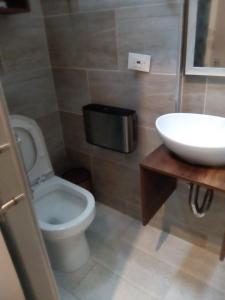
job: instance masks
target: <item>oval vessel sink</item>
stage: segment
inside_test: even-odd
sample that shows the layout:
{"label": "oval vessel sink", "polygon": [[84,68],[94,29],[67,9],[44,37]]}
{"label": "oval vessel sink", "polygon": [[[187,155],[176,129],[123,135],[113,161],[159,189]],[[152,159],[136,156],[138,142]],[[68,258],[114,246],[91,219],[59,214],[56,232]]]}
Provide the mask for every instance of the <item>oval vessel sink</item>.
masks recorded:
{"label": "oval vessel sink", "polygon": [[225,118],[214,116],[200,114],[184,113],[170,113],[172,114],[161,115],[156,121],[156,127],[158,132],[167,148],[188,162],[201,165],[212,166],[220,166],[225,165]]}

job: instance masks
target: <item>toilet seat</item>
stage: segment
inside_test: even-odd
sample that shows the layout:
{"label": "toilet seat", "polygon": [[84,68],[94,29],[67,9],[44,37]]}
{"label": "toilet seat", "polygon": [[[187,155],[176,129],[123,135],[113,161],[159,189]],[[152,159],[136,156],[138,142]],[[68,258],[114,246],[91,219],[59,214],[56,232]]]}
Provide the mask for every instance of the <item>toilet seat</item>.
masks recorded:
{"label": "toilet seat", "polygon": [[[35,186],[34,191],[34,206],[38,219],[39,225],[43,232],[45,238],[54,240],[59,239],[63,239],[70,236],[75,235],[87,228],[93,220],[95,215],[95,203],[94,198],[91,193],[84,189],[56,176],[54,176],[39,185]],[[45,201],[45,208],[47,200],[49,199],[43,200],[44,196],[49,193],[53,193],[56,191],[60,191],[60,189],[65,191],[64,198],[61,200],[65,203],[65,198],[66,194],[73,197],[74,204],[76,203],[79,197],[80,202],[83,202],[83,211],[76,217],[71,217],[71,220],[64,222],[63,221],[59,224],[52,224],[43,219],[43,211],[40,209],[38,209],[38,202]],[[49,216],[56,212],[48,209]],[[62,210],[58,211],[62,214]]]}
{"label": "toilet seat", "polygon": [[25,169],[27,173],[30,184],[32,185],[40,181],[45,177],[48,177],[53,174],[53,170],[43,136],[41,131],[36,122],[31,119],[24,116],[18,115],[11,115],[10,118],[11,124],[15,134],[17,142],[19,146],[23,160]]}

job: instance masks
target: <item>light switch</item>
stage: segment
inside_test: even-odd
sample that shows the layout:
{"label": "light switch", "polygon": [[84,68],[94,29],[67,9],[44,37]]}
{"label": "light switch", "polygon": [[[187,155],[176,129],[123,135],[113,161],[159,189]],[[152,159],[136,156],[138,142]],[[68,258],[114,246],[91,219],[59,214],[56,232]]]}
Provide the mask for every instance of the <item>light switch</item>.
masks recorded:
{"label": "light switch", "polygon": [[128,60],[128,69],[133,70],[145,72],[149,72],[150,70],[150,66],[151,56],[149,55],[140,54],[136,53],[129,53]]}

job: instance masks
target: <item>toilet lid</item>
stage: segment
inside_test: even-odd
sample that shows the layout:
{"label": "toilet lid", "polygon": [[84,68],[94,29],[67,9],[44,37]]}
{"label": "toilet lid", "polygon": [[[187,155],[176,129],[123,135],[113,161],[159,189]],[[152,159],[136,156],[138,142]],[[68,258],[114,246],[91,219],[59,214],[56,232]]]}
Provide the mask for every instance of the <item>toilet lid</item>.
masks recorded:
{"label": "toilet lid", "polygon": [[18,145],[22,156],[25,169],[29,178],[30,184],[34,184],[39,179],[43,177],[43,176],[47,176],[54,172],[53,170],[45,143],[43,135],[39,127],[35,121],[31,119],[24,116],[18,115],[11,115],[10,117],[11,123],[16,139]]}

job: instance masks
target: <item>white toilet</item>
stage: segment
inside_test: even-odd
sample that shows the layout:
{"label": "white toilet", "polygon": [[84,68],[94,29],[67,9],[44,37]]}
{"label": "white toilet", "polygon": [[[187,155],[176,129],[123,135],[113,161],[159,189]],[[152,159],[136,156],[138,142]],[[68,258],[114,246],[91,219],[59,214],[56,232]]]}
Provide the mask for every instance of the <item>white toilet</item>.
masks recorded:
{"label": "white toilet", "polygon": [[50,259],[54,268],[64,272],[71,272],[76,270],[82,266],[88,259],[90,255],[89,248],[85,235],[85,231],[94,219],[95,213],[95,200],[91,193],[84,189],[76,185],[54,175],[54,172],[51,164],[42,133],[36,122],[26,117],[14,114],[11,118],[11,124],[13,128],[21,151],[31,188],[33,191],[33,202],[36,215],[46,243]]}

